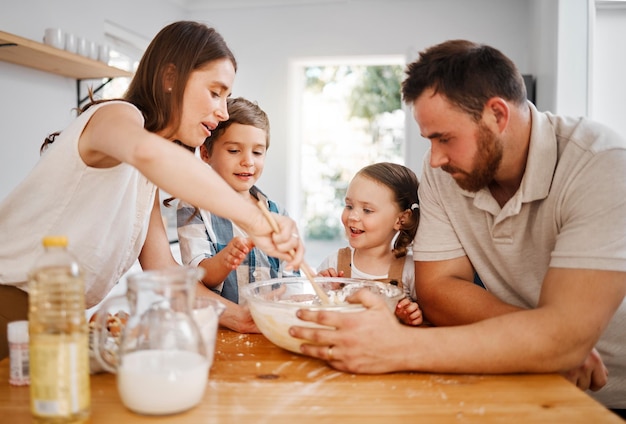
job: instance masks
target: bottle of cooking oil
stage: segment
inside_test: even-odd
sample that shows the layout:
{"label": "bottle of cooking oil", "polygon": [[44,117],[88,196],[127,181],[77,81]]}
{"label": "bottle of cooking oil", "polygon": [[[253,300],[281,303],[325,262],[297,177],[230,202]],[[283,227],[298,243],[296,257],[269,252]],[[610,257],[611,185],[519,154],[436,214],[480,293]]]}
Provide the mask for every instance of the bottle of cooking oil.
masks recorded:
{"label": "bottle of cooking oil", "polygon": [[37,261],[32,270],[29,281],[29,326],[30,388],[31,410],[36,422],[47,423],[84,422],[89,417],[90,408],[89,360],[88,353],[88,326],[85,315],[84,282],[82,272],[76,260],[67,249],[68,242],[65,236],[50,236],[43,239],[44,253]]}

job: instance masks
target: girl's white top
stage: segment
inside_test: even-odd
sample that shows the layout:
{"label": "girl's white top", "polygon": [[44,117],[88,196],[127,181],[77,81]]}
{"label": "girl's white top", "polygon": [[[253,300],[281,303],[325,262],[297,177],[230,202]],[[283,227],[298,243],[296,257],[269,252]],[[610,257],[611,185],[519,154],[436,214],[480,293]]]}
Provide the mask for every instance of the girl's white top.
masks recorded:
{"label": "girl's white top", "polygon": [[[416,297],[414,271],[414,263],[411,249],[409,248],[406,255],[402,275],[403,290],[406,296],[415,301]],[[351,278],[369,280],[380,280],[388,278],[388,274],[380,275],[375,275],[366,273],[357,268],[354,264],[354,249],[350,245],[351,255]],[[338,252],[335,252],[324,259],[317,269],[317,272],[330,268],[337,269],[338,263]]]}

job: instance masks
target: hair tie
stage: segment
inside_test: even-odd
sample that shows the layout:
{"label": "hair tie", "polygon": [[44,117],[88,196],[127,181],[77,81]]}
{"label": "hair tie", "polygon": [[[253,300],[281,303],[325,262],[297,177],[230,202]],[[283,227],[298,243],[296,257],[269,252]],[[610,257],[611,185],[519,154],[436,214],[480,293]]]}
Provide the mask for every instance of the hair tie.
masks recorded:
{"label": "hair tie", "polygon": [[412,210],[419,209],[419,204],[417,203],[413,203],[410,208]]}

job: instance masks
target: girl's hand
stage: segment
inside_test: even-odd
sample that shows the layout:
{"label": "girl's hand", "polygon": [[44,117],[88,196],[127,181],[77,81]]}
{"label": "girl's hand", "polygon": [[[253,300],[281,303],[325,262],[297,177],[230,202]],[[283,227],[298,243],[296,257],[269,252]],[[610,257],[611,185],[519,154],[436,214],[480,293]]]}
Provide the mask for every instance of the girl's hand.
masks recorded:
{"label": "girl's hand", "polygon": [[341,271],[337,272],[337,270],[333,268],[329,268],[318,272],[318,275],[325,277],[343,277],[344,273],[345,272]]}
{"label": "girl's hand", "polygon": [[608,381],[608,370],[602,360],[598,351],[594,347],[583,363],[579,367],[560,373],[566,378],[582,390],[589,390],[596,391],[605,386]]}
{"label": "girl's hand", "polygon": [[402,322],[407,325],[416,326],[422,324],[423,320],[422,312],[419,306],[416,302],[412,302],[409,298],[404,298],[399,301],[396,307],[395,312],[396,317]]}

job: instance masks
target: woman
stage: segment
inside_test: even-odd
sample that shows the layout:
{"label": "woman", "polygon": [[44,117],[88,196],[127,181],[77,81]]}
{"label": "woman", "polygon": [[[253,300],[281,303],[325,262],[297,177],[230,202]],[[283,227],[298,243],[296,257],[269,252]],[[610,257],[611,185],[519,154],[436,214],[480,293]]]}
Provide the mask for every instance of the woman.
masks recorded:
{"label": "woman", "polygon": [[[138,258],[143,270],[163,268],[177,264],[171,253],[160,212],[157,187],[176,197],[234,221],[249,234],[257,246],[273,256],[289,261],[290,266],[297,268],[304,254],[294,221],[276,214],[281,234],[273,234],[262,213],[250,203],[245,201],[208,167],[180,144],[194,149],[202,144],[220,122],[228,118],[226,99],[230,94],[236,70],[236,60],[219,33],[199,23],[184,21],[170,24],[159,32],[149,45],[125,96],[122,100],[93,102],[62,132],[48,138],[46,149],[40,161],[26,178],[0,205],[0,297],[0,357],[6,356],[6,332],[7,321],[27,318],[27,275],[35,259],[42,252],[41,241],[44,235],[61,234],[68,236],[70,248],[85,270],[86,308],[97,304]],[[239,319],[227,310],[222,317],[224,324]],[[208,290],[202,295],[215,296]]]}

